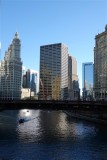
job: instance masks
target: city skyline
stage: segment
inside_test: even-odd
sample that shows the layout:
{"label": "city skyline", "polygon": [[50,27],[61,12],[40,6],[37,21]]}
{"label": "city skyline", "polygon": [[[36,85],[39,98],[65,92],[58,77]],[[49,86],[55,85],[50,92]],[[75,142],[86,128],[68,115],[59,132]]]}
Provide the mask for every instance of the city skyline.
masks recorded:
{"label": "city skyline", "polygon": [[40,53],[40,46],[43,45],[55,43],[63,43],[68,46],[70,55],[77,59],[77,69],[80,85],[80,89],[82,85],[82,63],[87,62],[94,61],[94,56],[95,36],[99,33],[103,31],[106,24],[107,8],[107,1],[89,1],[85,2],[81,0],[82,1],[49,1],[27,1],[23,0],[19,1],[5,0],[0,2],[0,9],[1,7],[0,16],[2,20],[0,27],[0,40],[2,44],[1,55],[1,59],[3,60],[5,52],[11,42],[10,40],[12,39],[15,32],[18,31],[22,46],[21,49],[21,57],[23,64],[27,68],[33,69],[39,71]]}

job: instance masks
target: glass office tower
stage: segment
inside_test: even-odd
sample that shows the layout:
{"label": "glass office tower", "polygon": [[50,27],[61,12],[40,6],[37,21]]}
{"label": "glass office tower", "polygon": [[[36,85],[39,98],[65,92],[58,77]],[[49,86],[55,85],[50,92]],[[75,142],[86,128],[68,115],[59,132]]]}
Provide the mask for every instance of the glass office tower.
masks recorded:
{"label": "glass office tower", "polygon": [[82,66],[82,81],[83,95],[83,100],[91,100],[93,97],[93,63],[91,62],[87,63],[83,63]]}
{"label": "glass office tower", "polygon": [[39,99],[46,99],[44,100],[52,99],[57,100],[62,99],[66,99],[68,91],[68,47],[65,45],[61,43],[56,43],[58,44],[53,44],[41,46],[40,49],[40,90]]}

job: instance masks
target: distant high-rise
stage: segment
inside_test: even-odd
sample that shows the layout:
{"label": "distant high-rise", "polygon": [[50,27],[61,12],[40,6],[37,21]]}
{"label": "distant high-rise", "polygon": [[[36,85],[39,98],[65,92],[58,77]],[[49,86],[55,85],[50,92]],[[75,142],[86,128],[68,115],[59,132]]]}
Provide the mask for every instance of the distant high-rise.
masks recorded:
{"label": "distant high-rise", "polygon": [[95,41],[94,56],[94,93],[95,99],[107,99],[107,24],[105,27],[105,31],[97,35],[96,34]]}
{"label": "distant high-rise", "polygon": [[23,76],[23,82],[22,87],[25,88],[30,88],[32,93],[33,91],[35,95],[36,94],[39,92],[39,76],[38,71],[32,70],[30,69],[29,68]]}
{"label": "distant high-rise", "polygon": [[77,72],[77,62],[75,58],[71,56],[68,56],[68,99],[73,100],[79,99],[80,97],[80,92],[78,79]]}
{"label": "distant high-rise", "polygon": [[15,36],[12,42],[8,48],[8,51],[6,52],[5,53],[4,61],[1,61],[0,70],[0,99],[9,99],[11,100],[16,99],[20,99],[21,97],[21,87],[22,71],[22,64],[20,56],[20,51],[21,45],[20,40],[18,36],[18,33],[16,32]]}
{"label": "distant high-rise", "polygon": [[82,83],[83,95],[83,99],[86,100],[91,100],[93,97],[93,71],[94,67],[93,69],[93,63],[91,62],[87,62],[89,63],[83,63],[82,66]]}
{"label": "distant high-rise", "polygon": [[[20,85],[25,88],[26,86],[26,80],[25,73],[26,71],[24,66],[22,66],[22,85]],[[25,86],[23,86],[23,85],[24,85]]]}
{"label": "distant high-rise", "polygon": [[31,71],[31,76],[30,81],[31,79],[30,83],[31,87],[31,91],[33,91],[36,95],[39,91],[39,75],[38,71],[33,70],[29,70]]}

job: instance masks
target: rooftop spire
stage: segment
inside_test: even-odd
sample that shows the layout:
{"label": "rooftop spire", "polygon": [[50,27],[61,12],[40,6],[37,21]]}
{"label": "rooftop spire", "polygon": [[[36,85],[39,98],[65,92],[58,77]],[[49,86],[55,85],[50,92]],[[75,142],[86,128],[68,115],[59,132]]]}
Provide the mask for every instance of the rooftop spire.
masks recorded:
{"label": "rooftop spire", "polygon": [[18,32],[15,33],[15,38],[19,38]]}

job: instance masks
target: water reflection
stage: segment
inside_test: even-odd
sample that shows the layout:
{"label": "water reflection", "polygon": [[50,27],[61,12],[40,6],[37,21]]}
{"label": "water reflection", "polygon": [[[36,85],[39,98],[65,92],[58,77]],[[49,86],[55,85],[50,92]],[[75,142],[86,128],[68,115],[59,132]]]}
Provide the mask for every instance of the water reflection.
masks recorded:
{"label": "water reflection", "polygon": [[62,135],[62,137],[68,137],[70,135],[69,128],[70,127],[68,122],[66,120],[66,116],[63,112],[61,115],[60,113],[57,120],[59,121],[55,123],[57,124],[56,127],[56,133],[57,131],[59,135]]}
{"label": "water reflection", "polygon": [[[16,126],[18,127],[16,128],[19,138],[20,141],[26,143],[31,142],[35,142],[35,139],[38,139],[40,135],[40,130],[39,132],[40,128],[40,124],[38,123],[40,123],[39,116],[40,112],[39,110],[37,111],[36,112],[32,110],[28,110],[30,111],[28,112],[27,108],[26,110],[20,110],[18,115],[19,119],[20,117],[29,120],[24,122],[26,123],[22,123]],[[35,112],[35,115],[34,113]]]}
{"label": "water reflection", "polygon": [[[11,111],[4,111],[0,113],[0,158],[8,159],[15,160],[21,160],[19,159],[27,160],[31,160],[35,159],[42,160],[46,159],[47,160],[55,160],[59,159],[70,160],[92,160],[92,159],[96,160],[107,159],[107,140],[106,136],[107,134],[107,130],[106,126],[103,126],[71,118],[70,118],[62,111],[51,111],[35,110],[31,110],[25,109],[27,110]],[[17,119],[22,118],[28,119],[25,123],[19,124]]]}
{"label": "water reflection", "polygon": [[23,109],[19,111],[19,116],[22,117],[27,117],[32,115],[31,112],[33,112],[28,110],[28,109]]}

